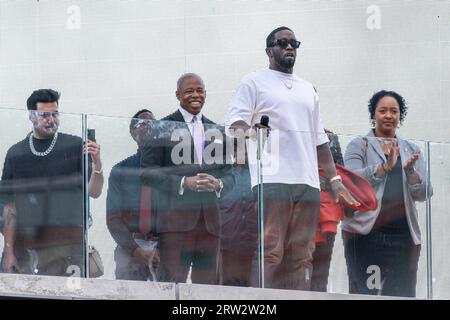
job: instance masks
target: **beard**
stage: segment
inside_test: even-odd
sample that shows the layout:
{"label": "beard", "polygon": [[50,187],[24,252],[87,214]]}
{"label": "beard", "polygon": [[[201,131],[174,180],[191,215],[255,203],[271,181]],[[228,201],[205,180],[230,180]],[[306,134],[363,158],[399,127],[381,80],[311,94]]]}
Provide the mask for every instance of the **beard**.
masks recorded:
{"label": "beard", "polygon": [[44,138],[51,138],[56,133],[58,129],[58,125],[56,124],[52,124],[54,125],[35,125],[34,127],[34,131],[40,136]]}
{"label": "beard", "polygon": [[292,68],[294,67],[296,58],[294,57],[288,60],[287,59],[286,57],[282,57],[282,56],[278,54],[274,54],[274,59],[277,64],[283,68],[288,69]]}

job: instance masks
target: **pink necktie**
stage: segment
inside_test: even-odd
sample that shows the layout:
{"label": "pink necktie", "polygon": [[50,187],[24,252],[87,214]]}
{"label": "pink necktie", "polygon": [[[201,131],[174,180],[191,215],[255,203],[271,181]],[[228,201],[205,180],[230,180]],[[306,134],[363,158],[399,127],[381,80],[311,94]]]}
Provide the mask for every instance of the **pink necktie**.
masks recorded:
{"label": "pink necktie", "polygon": [[192,123],[192,136],[194,144],[195,152],[197,157],[194,161],[194,163],[202,165],[203,153],[203,143],[204,145],[203,136],[203,125],[201,122],[197,122],[197,116],[194,116],[191,123]]}

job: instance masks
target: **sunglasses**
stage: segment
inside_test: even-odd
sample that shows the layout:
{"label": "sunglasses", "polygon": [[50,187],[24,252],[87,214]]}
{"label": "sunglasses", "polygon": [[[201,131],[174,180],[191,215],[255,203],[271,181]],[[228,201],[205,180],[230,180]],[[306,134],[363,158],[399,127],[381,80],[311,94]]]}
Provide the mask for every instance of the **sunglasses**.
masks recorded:
{"label": "sunglasses", "polygon": [[145,125],[146,126],[150,126],[150,121],[147,119],[143,119],[139,120],[132,126],[137,129],[138,128]]}
{"label": "sunglasses", "polygon": [[38,116],[46,119],[51,117],[55,118],[59,118],[59,112],[51,112],[37,111],[36,113]]}
{"label": "sunglasses", "polygon": [[301,42],[294,39],[286,40],[288,39],[278,39],[273,43],[272,43],[271,47],[278,46],[281,48],[286,49],[288,46],[289,44],[292,47],[296,49],[300,47]]}

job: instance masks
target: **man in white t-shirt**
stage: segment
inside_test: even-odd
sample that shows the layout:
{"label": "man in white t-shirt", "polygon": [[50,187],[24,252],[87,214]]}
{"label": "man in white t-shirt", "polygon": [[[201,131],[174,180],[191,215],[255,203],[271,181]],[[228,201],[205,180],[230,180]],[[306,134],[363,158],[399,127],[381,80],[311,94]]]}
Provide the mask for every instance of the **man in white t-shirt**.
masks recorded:
{"label": "man in white t-shirt", "polygon": [[[270,64],[268,69],[263,69],[249,74],[242,79],[231,102],[225,125],[231,125],[231,129],[248,129],[261,126],[260,122],[261,116],[266,115],[270,120],[270,135],[265,143],[262,156],[263,170],[264,244],[264,286],[270,288],[278,288],[308,290],[310,286],[310,277],[312,273],[312,254],[315,248],[314,239],[319,217],[320,190],[318,165],[324,170],[330,182],[337,199],[351,203],[356,203],[345,187],[337,174],[328,144],[328,139],[321,123],[319,109],[319,98],[312,84],[292,74],[299,44],[292,30],[286,27],[279,27],[271,32],[266,39],[266,51]],[[253,188],[258,185],[255,142],[250,139],[248,143],[251,178]]]}

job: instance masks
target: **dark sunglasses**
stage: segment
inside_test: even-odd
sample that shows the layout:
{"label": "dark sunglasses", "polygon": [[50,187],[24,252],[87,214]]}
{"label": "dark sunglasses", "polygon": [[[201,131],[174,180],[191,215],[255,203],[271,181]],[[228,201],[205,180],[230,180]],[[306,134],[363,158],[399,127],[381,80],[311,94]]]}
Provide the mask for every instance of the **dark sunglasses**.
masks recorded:
{"label": "dark sunglasses", "polygon": [[286,40],[288,39],[278,39],[273,43],[272,43],[271,47],[278,46],[281,48],[285,49],[287,48],[289,44],[294,48],[296,49],[300,47],[301,42],[294,39]]}
{"label": "dark sunglasses", "polygon": [[132,126],[136,129],[142,126],[150,126],[150,121],[147,119],[143,119],[139,120]]}
{"label": "dark sunglasses", "polygon": [[56,118],[60,117],[59,116],[59,112],[49,112],[37,111],[36,113],[38,116],[46,119],[51,117]]}

